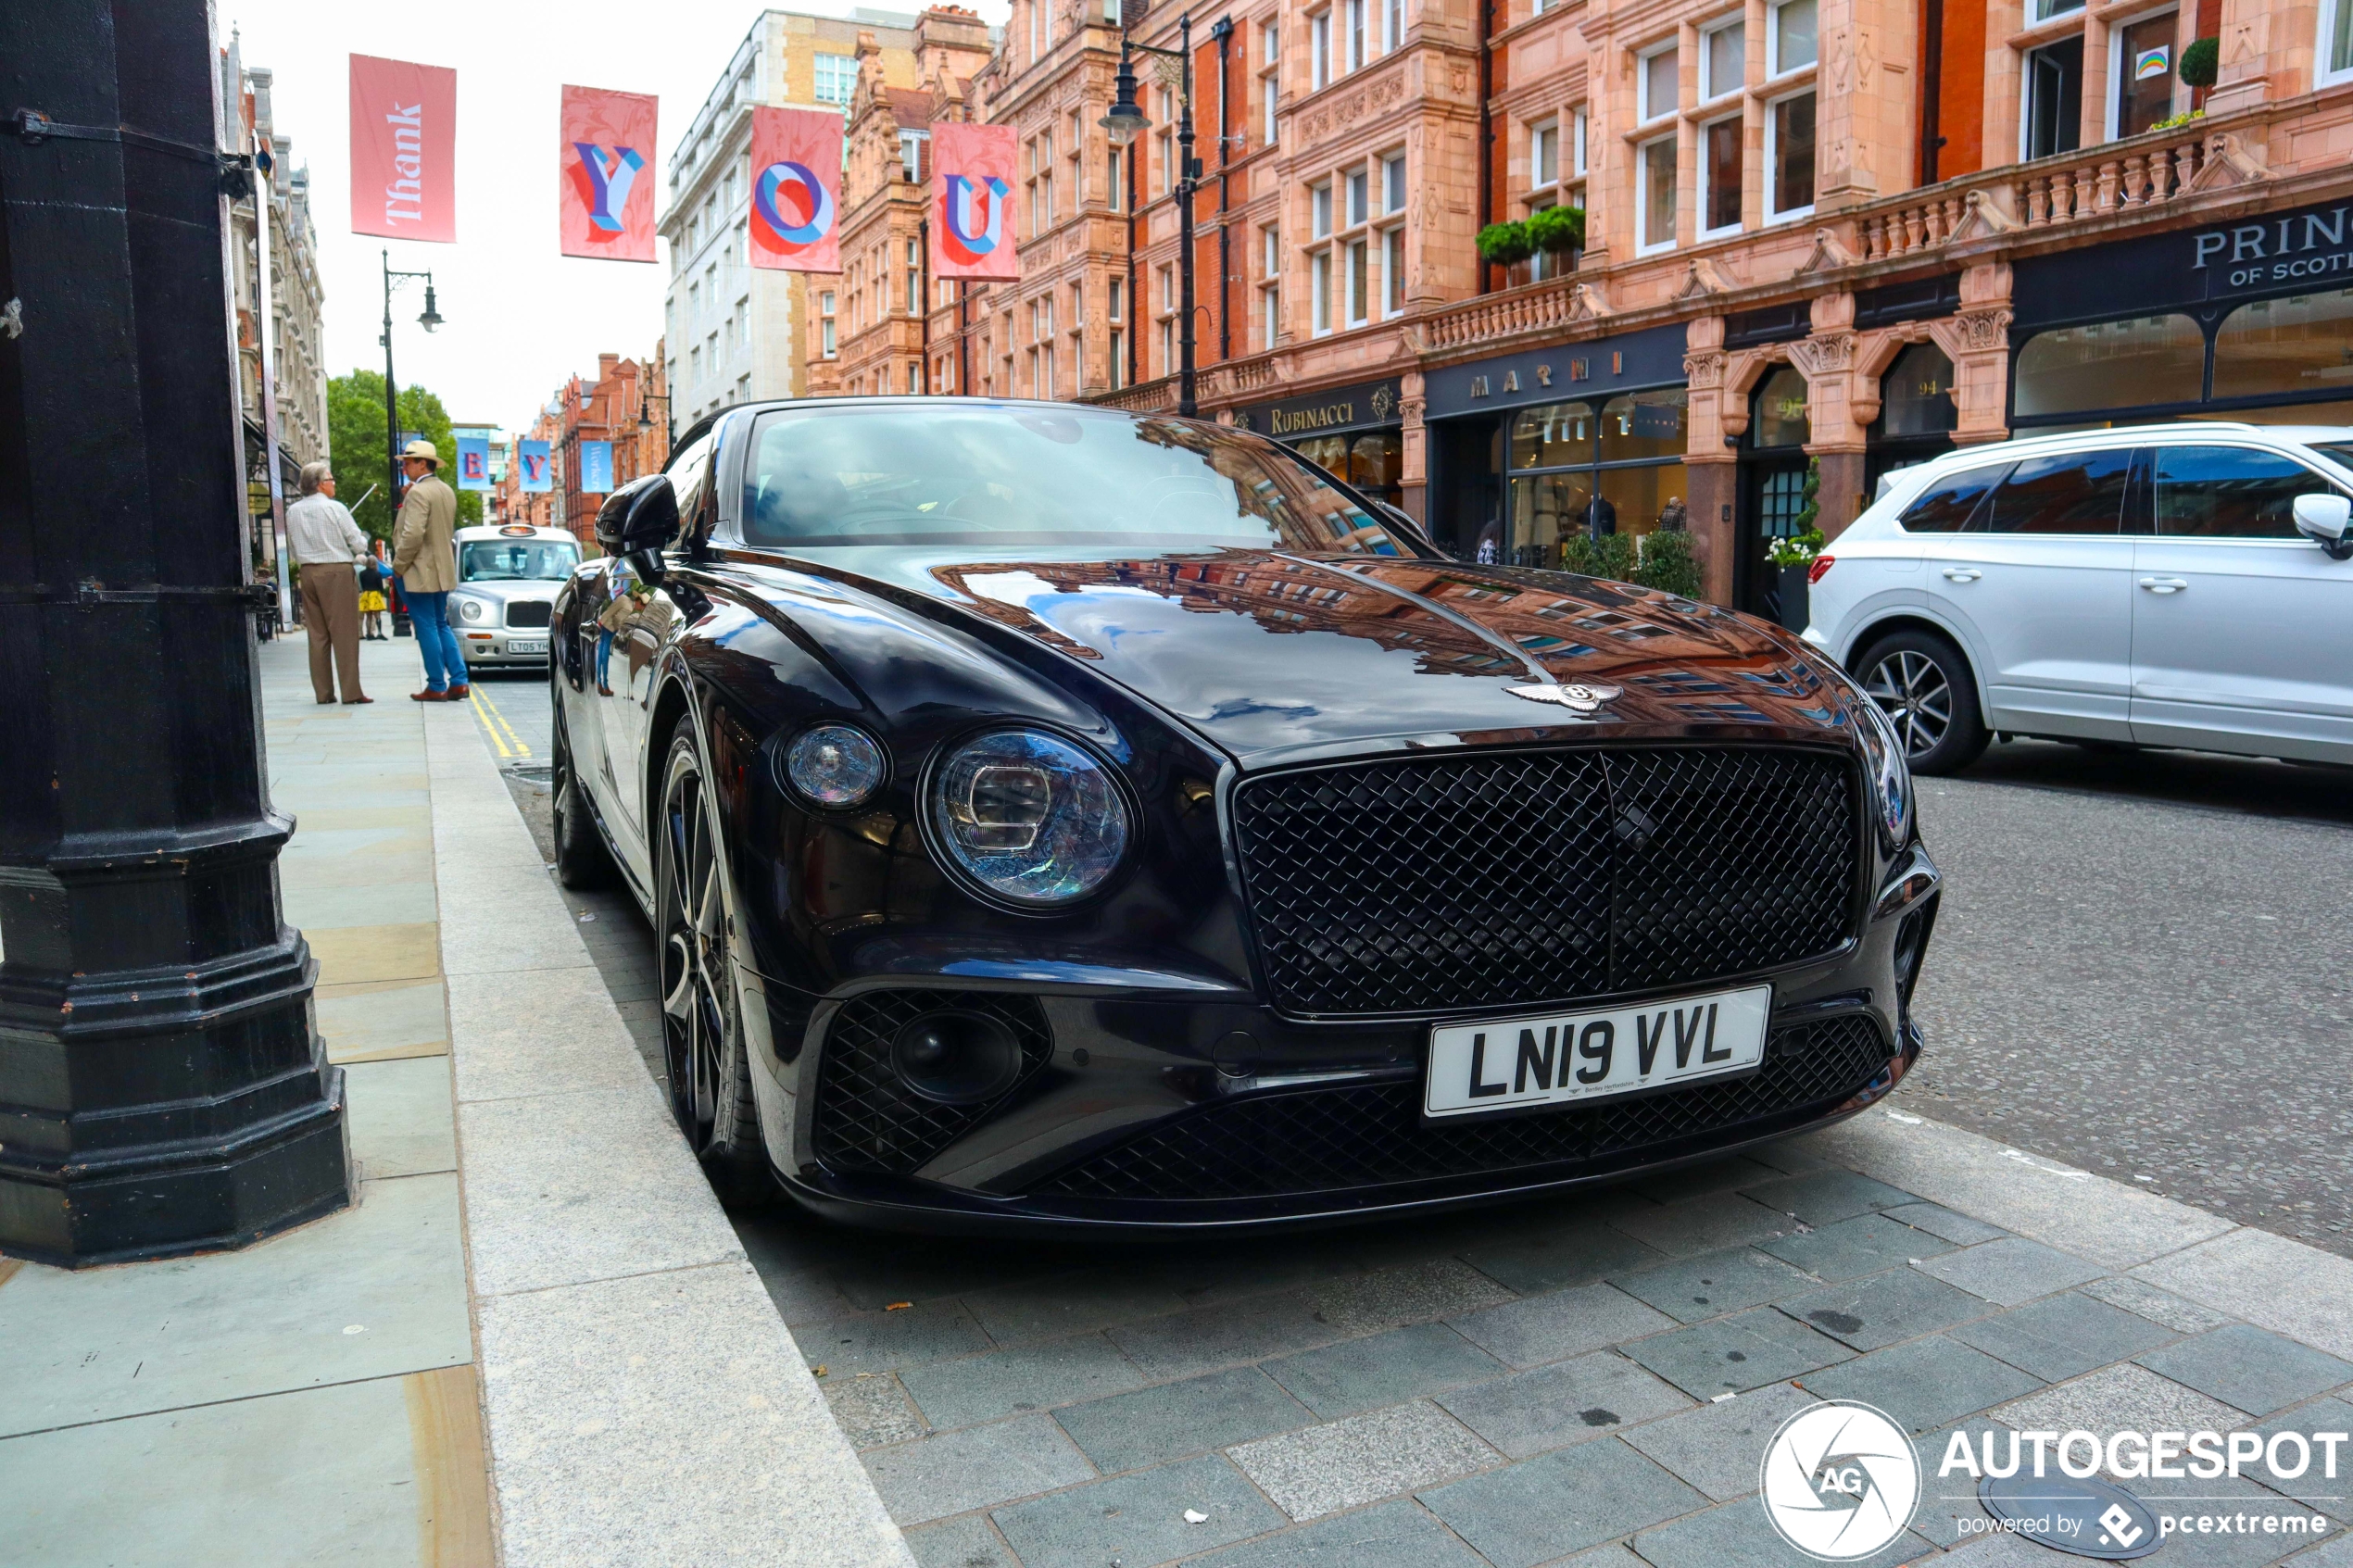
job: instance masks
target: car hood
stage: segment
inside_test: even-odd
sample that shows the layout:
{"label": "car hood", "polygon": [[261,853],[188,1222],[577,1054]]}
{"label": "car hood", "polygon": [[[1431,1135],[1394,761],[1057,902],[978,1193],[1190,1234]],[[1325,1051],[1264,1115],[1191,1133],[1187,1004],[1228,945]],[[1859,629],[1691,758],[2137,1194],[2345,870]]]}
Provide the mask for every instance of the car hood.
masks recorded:
{"label": "car hood", "polygon": [[[872,547],[824,552],[827,575],[958,618],[981,618],[1064,654],[1138,695],[1251,766],[1333,750],[1502,743],[1624,724],[1688,733],[1736,726],[1817,733],[1846,730],[1844,701],[1818,656],[1778,628],[1654,590],[1563,573],[1413,559],[1239,550],[1159,557],[1056,556],[1035,550],[976,559],[977,551]],[[1589,716],[1512,689],[1564,684],[1617,690]]]}

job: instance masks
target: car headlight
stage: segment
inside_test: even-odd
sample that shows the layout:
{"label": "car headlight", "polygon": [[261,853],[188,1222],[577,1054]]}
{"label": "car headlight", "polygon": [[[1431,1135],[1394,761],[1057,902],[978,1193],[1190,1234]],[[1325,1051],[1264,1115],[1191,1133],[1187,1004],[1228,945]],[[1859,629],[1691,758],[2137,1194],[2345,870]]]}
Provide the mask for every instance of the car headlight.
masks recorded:
{"label": "car headlight", "polygon": [[1126,853],[1130,832],[1126,804],[1110,772],[1089,754],[1054,735],[1035,730],[1010,730],[985,734],[957,748],[935,771],[927,806],[935,838],[955,867],[992,895],[1019,905],[1043,909],[1082,898],[1105,884]]}
{"label": "car headlight", "polygon": [[484,604],[479,600],[469,598],[459,601],[459,612],[461,620],[466,622],[478,623],[485,619],[486,609]]}
{"label": "car headlight", "polygon": [[792,789],[814,804],[836,810],[857,806],[871,797],[883,782],[887,765],[880,746],[862,730],[842,723],[818,724],[797,736],[784,751],[784,773]]}
{"label": "car headlight", "polygon": [[1891,720],[1874,698],[1849,681],[1850,706],[1858,711],[1858,731],[1863,741],[1870,773],[1875,810],[1885,844],[1891,851],[1901,849],[1909,840],[1913,808],[1913,784],[1905,746]]}

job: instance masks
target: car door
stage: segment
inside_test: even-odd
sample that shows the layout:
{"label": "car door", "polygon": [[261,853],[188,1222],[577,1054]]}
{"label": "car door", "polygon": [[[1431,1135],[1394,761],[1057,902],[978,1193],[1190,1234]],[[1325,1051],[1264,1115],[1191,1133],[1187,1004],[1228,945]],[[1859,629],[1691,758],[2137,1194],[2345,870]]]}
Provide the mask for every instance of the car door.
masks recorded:
{"label": "car door", "polygon": [[2208,442],[2158,447],[2154,459],[2154,532],[2137,541],[2134,571],[2132,723],[2133,739],[2145,744],[2353,763],[2353,561],[2337,561],[2294,529],[2293,504],[2298,495],[2344,491],[2291,456],[2250,445]]}
{"label": "car door", "polygon": [[[1923,603],[1961,633],[1985,688],[1989,728],[2119,740],[2129,739],[2133,542],[2122,530],[2136,456],[2130,446],[2095,447],[2019,458],[1974,502],[1959,530],[1935,538],[1922,578]],[[1948,512],[1960,503],[1957,495],[1944,503]],[[1982,485],[1988,470],[1969,470]]]}

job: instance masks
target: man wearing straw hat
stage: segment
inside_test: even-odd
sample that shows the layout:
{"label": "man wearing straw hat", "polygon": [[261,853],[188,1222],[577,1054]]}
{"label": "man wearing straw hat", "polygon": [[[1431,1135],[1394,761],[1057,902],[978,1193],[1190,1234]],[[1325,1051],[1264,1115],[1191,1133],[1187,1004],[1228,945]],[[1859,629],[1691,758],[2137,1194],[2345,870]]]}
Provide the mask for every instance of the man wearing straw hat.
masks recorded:
{"label": "man wearing straw hat", "polygon": [[424,667],[426,689],[411,694],[413,700],[434,702],[466,699],[472,694],[460,646],[447,619],[447,596],[457,584],[454,542],[457,494],[438,476],[438,449],[430,441],[415,440],[403,450],[403,467],[409,482],[395,530],[394,568],[400,573]]}

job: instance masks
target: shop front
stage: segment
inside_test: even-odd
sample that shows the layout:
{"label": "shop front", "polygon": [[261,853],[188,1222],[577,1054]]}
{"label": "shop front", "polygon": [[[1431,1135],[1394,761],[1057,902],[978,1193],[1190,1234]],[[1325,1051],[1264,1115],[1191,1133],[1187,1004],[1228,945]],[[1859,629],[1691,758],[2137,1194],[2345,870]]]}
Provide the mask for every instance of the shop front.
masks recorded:
{"label": "shop front", "polygon": [[2240,220],[2020,260],[2014,264],[2009,424],[2019,434],[2189,418],[2309,424],[2353,424],[2353,200],[2340,199]]}
{"label": "shop front", "polygon": [[1593,339],[1432,370],[1425,373],[1426,419],[1430,431],[1430,526],[1441,546],[1466,558],[1536,567],[1560,566],[1562,540],[1579,533],[1643,535],[1661,527],[1684,528],[1688,489],[1683,463],[1688,437],[1688,392],[1684,369],[1685,330],[1680,323],[1609,338]]}
{"label": "shop front", "polygon": [[1401,381],[1391,378],[1290,399],[1244,407],[1237,411],[1234,423],[1283,443],[1368,497],[1403,508],[1403,437]]}

